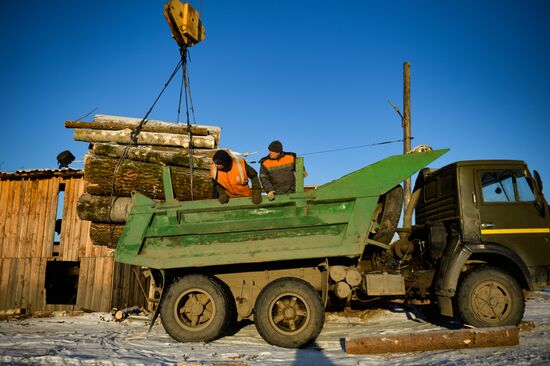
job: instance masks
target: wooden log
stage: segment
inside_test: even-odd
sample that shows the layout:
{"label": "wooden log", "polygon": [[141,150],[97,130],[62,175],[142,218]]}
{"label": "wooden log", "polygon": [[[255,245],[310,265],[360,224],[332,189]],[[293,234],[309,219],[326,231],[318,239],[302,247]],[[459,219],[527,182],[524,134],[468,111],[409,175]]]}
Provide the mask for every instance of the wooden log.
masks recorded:
{"label": "wooden log", "polygon": [[[158,151],[162,151],[182,153],[187,153],[188,149],[180,146],[168,146],[154,145],[156,146],[150,145],[138,145],[146,148],[150,148]],[[212,158],[215,153],[216,153],[217,149],[197,148],[193,148],[193,156],[200,156]],[[93,147],[97,144],[91,143],[88,152],[93,153]],[[118,145],[115,143],[107,143],[105,144]],[[126,147],[126,144],[122,144],[120,145]]]}
{"label": "wooden log", "polygon": [[406,352],[427,351],[443,349],[455,349],[485,347],[510,346],[519,345],[519,331],[517,327],[511,326],[504,327],[449,330],[409,333],[404,334],[368,336],[360,338],[350,339],[346,338],[346,353],[353,354],[374,354],[398,352]]}
{"label": "wooden log", "polygon": [[217,150],[209,149],[193,149],[193,154],[197,156],[202,156],[207,157],[211,159],[213,157]]}
{"label": "wooden log", "polygon": [[[77,209],[78,215],[81,220],[86,220],[94,222],[107,223],[125,223],[132,206],[132,199],[129,197],[113,197],[112,201],[110,196],[96,196],[85,193],[78,198]],[[112,209],[111,206],[111,200],[112,202]]]}
{"label": "wooden log", "polygon": [[[120,164],[114,184],[114,196],[129,197],[132,191],[140,192],[152,199],[165,199],[162,181],[162,166],[155,164],[125,159]],[[93,195],[110,196],[113,183],[113,175],[119,159],[86,154],[85,165],[85,179],[88,183],[87,192]],[[171,167],[173,189],[175,198],[182,201],[191,199],[190,175],[190,169],[182,167]],[[197,169],[193,171],[193,199],[206,199],[212,197],[212,184],[209,171]]]}
{"label": "wooden log", "polygon": [[93,244],[101,246],[106,246],[110,248],[116,248],[119,239],[123,229],[125,225],[118,224],[96,223],[92,223],[90,226],[90,238]]}
{"label": "wooden log", "polygon": [[[136,146],[128,149],[126,158],[138,161],[143,161],[163,165],[179,166],[190,167],[190,161],[187,149],[182,148],[180,152],[155,150],[153,146]],[[126,147],[122,145],[98,143],[94,144],[93,151],[94,155],[99,155],[117,158],[121,157],[124,154]],[[212,161],[211,158],[204,156],[196,156],[192,155],[191,159],[194,169],[209,169]]]}
{"label": "wooden log", "polygon": [[[97,121],[93,122],[77,121],[65,121],[65,127],[68,128],[101,130],[120,130],[129,129],[133,130],[137,128],[138,124],[129,123],[118,121],[107,122]],[[155,132],[177,134],[189,134],[189,129],[186,124],[153,125],[152,125],[147,122],[142,127],[141,131],[148,132]],[[191,125],[191,133],[194,135],[198,135],[205,136],[210,134],[206,127],[200,127],[196,125]]]}
{"label": "wooden log", "polygon": [[[103,142],[117,143],[128,145],[131,141],[131,135],[132,131],[129,129],[113,131],[103,130],[93,130],[75,129],[73,135],[74,140],[94,143]],[[163,133],[146,132],[142,132],[137,135],[137,145],[153,145],[176,146],[187,148],[189,147],[189,138],[187,135]],[[192,136],[192,146],[200,148],[208,148],[212,149],[216,147],[216,143],[213,136]]]}
{"label": "wooden log", "polygon": [[[120,116],[108,115],[96,114],[93,119],[93,122],[121,122],[130,124],[137,125],[141,122],[142,118],[136,118]],[[221,127],[208,125],[192,125],[201,128],[205,128],[208,130],[208,134],[214,137],[217,142],[219,142],[221,131]],[[148,120],[146,125],[158,127],[159,126],[167,126],[177,124],[174,122],[168,122],[156,120]]]}
{"label": "wooden log", "polygon": [[131,314],[138,314],[141,312],[141,308],[138,306],[133,306],[131,307],[117,310],[114,315],[115,320],[120,321],[124,320],[126,318]]}

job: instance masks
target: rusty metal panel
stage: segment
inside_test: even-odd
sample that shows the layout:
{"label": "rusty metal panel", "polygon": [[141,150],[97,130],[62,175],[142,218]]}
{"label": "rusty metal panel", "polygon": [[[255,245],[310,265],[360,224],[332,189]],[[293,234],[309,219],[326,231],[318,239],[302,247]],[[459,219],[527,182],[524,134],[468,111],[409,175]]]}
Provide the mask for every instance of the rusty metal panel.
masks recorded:
{"label": "rusty metal panel", "polygon": [[380,274],[367,274],[366,277],[367,289],[367,293],[369,296],[390,295],[405,295],[405,290],[404,277],[399,274],[393,274],[384,273]]}

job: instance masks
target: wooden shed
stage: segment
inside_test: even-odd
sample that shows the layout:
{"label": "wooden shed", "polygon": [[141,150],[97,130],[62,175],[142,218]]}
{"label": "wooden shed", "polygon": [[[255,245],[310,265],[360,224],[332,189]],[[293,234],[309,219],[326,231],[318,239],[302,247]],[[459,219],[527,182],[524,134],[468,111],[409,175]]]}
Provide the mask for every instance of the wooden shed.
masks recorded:
{"label": "wooden shed", "polygon": [[110,311],[113,307],[120,308],[136,305],[145,306],[146,300],[139,281],[146,288],[145,279],[137,267],[115,263],[113,249],[92,245],[89,236],[90,222],[80,220],[76,212],[78,198],[84,192],[85,184],[82,170],[62,169],[58,170],[34,170],[11,173],[0,172],[0,313],[22,308],[28,313],[48,311]]}

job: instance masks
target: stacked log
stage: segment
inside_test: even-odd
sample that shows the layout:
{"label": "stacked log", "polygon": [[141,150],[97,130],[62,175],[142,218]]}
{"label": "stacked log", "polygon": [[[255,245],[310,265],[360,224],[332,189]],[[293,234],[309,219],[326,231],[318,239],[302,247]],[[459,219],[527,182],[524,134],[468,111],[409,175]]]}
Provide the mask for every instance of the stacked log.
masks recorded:
{"label": "stacked log", "polygon": [[162,178],[163,165],[171,168],[172,182],[175,198],[179,200],[202,199],[211,198],[212,186],[209,170],[212,156],[219,143],[221,127],[212,126],[188,125],[152,120],[148,120],[142,125],[134,143],[129,146],[133,136],[142,119],[107,115],[95,115],[92,122],[70,121],[65,122],[65,128],[74,128],[74,140],[91,143],[85,159],[84,177],[87,182],[86,193],[81,196],[78,203],[77,211],[81,219],[91,221],[90,238],[95,245],[116,246],[132,204],[130,196],[134,190],[154,200],[165,200]]}

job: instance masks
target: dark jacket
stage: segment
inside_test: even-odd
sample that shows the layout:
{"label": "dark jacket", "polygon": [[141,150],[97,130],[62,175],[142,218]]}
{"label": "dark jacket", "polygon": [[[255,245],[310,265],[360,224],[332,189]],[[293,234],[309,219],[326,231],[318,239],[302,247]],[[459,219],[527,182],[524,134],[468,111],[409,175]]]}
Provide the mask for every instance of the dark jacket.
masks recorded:
{"label": "dark jacket", "polygon": [[296,154],[291,152],[281,152],[278,159],[270,159],[268,155],[260,160],[261,167],[260,170],[260,180],[265,191],[266,192],[275,191],[276,195],[283,194],[294,193],[296,184],[295,173]]}

